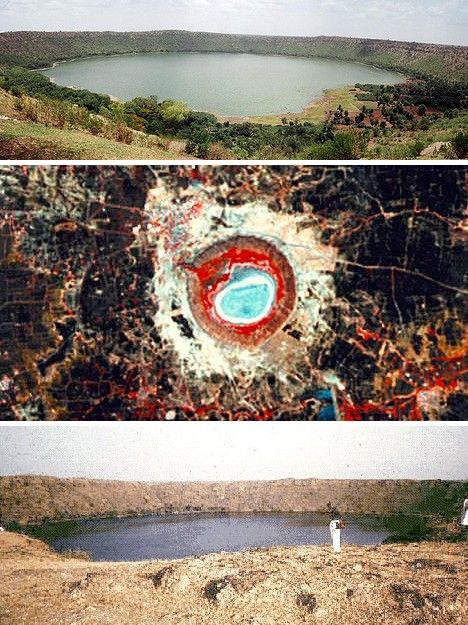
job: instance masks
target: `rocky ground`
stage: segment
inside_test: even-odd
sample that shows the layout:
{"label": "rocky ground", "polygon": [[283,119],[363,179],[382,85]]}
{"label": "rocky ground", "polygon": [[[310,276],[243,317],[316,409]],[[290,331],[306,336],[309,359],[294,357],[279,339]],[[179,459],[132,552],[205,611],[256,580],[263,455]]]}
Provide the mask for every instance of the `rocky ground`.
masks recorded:
{"label": "rocky ground", "polygon": [[206,624],[293,625],[307,623],[321,625],[446,625],[466,622],[468,599],[468,544],[427,543],[370,547],[346,546],[341,554],[333,554],[328,546],[263,549],[231,554],[220,553],[174,561],[154,561],[119,563],[99,563],[55,553],[40,541],[9,532],[0,533],[0,568],[3,574],[0,589],[0,625],[202,625]]}

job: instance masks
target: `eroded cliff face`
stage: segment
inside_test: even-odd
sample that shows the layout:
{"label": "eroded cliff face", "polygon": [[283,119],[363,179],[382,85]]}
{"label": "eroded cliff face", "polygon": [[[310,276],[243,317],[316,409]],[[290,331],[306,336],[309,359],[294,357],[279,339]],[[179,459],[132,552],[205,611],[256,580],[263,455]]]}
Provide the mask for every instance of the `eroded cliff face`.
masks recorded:
{"label": "eroded cliff face", "polygon": [[65,479],[42,476],[0,476],[0,518],[3,523],[17,522],[23,525],[51,520],[167,513],[191,511],[220,512],[282,512],[295,511],[326,512],[330,504],[344,513],[382,514],[414,511],[435,486],[446,490],[448,496],[461,482],[416,481],[402,480],[281,480],[273,481],[160,483],[81,479]]}

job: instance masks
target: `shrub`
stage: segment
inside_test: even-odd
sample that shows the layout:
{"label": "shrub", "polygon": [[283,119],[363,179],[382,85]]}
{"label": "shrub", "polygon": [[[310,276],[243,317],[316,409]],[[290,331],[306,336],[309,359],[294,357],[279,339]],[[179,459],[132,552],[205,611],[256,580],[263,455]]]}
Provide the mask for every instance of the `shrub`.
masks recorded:
{"label": "shrub", "polygon": [[210,144],[210,137],[206,131],[202,130],[197,130],[190,138],[186,145],[186,151],[190,154],[194,155],[198,158],[207,158],[209,150]]}
{"label": "shrub", "polygon": [[91,555],[86,551],[81,549],[71,549],[62,553],[62,556],[67,558],[76,559],[80,559],[88,561],[91,561],[92,559]]}
{"label": "shrub", "polygon": [[417,108],[417,111],[418,115],[423,116],[426,114],[427,109],[425,105],[424,104],[420,104]]}
{"label": "shrub", "polygon": [[421,140],[417,140],[412,143],[408,145],[408,153],[409,157],[414,158],[418,157],[423,149],[424,149],[425,145]]}
{"label": "shrub", "polygon": [[397,542],[414,542],[423,540],[428,538],[430,534],[430,529],[426,520],[422,515],[416,514],[403,514],[385,518],[385,527],[390,531],[390,536],[384,542],[388,543]]}
{"label": "shrub", "polygon": [[150,574],[146,577],[151,580],[155,588],[159,588],[161,585],[164,578],[167,573],[171,573],[173,571],[173,567],[167,566],[169,567],[164,567],[158,571],[154,574]]}
{"label": "shrub", "polygon": [[127,127],[124,123],[117,123],[112,129],[111,133],[113,138],[117,141],[122,142],[127,144],[131,144],[133,140],[133,134],[131,129]]}
{"label": "shrub", "polygon": [[211,581],[206,584],[204,591],[205,596],[208,600],[213,602],[217,600],[217,596],[220,591],[228,585],[230,580],[229,576],[220,579],[216,579]]}
{"label": "shrub", "polygon": [[182,124],[187,118],[190,112],[190,111],[186,104],[178,101],[169,100],[162,103],[160,107],[160,114],[163,120],[170,125],[175,126]]}
{"label": "shrub", "polygon": [[297,595],[296,600],[296,604],[301,607],[305,608],[308,612],[312,613],[315,609],[317,605],[317,601],[314,595],[310,593],[302,592]]}
{"label": "shrub", "polygon": [[103,120],[95,116],[89,116],[89,117],[84,126],[90,132],[94,135],[98,135],[102,133],[104,128],[104,124]]}
{"label": "shrub", "polygon": [[457,159],[466,159],[468,156],[468,132],[464,131],[459,131],[455,137],[450,141],[450,145]]}
{"label": "shrub", "polygon": [[365,134],[355,131],[337,133],[332,140],[329,140],[322,144],[317,144],[312,146],[306,150],[306,158],[325,160],[338,160],[342,159],[349,160],[353,160],[361,158],[367,146],[367,140]]}

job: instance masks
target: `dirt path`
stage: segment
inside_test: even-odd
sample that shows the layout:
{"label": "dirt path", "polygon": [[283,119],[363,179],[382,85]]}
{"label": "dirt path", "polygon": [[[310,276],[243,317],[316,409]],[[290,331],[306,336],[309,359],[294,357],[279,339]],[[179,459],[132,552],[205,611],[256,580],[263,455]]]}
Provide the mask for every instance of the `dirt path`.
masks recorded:
{"label": "dirt path", "polygon": [[134,563],[99,563],[57,555],[41,542],[21,535],[5,532],[0,535],[0,569],[3,575],[0,590],[0,625],[223,625],[293,625],[307,623],[319,625],[442,625],[466,623],[466,607],[468,603],[468,544],[431,543],[369,547],[347,546],[340,555],[334,555],[327,546],[264,549],[232,554],[222,553],[174,561],[149,561]]}

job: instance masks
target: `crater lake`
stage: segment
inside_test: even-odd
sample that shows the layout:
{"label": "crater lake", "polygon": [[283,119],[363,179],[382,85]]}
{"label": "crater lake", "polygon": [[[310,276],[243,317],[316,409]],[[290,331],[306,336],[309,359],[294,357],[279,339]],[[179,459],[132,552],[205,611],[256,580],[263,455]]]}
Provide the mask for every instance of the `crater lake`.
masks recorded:
{"label": "crater lake", "polygon": [[61,86],[84,88],[97,93],[105,93],[121,100],[130,100],[138,96],[155,96],[161,101],[170,99],[183,101],[193,110],[210,112],[223,116],[255,116],[299,112],[323,95],[324,91],[358,83],[385,84],[395,84],[403,81],[405,77],[396,73],[361,64],[330,59],[256,54],[176,52],[172,53],[139,53],[124,55],[85,58],[56,64],[53,68],[42,70],[48,77]]}
{"label": "crater lake", "polygon": [[[143,517],[96,519],[50,524],[42,528],[35,528],[35,534],[45,538],[57,551],[83,550],[89,553],[95,561],[114,561],[156,559],[172,559],[223,551],[232,552],[261,547],[330,544],[329,515],[317,513],[239,513],[233,514],[211,513],[186,513]],[[342,533],[342,544],[380,545],[389,533],[378,518],[359,515],[345,515],[346,526]]]}

